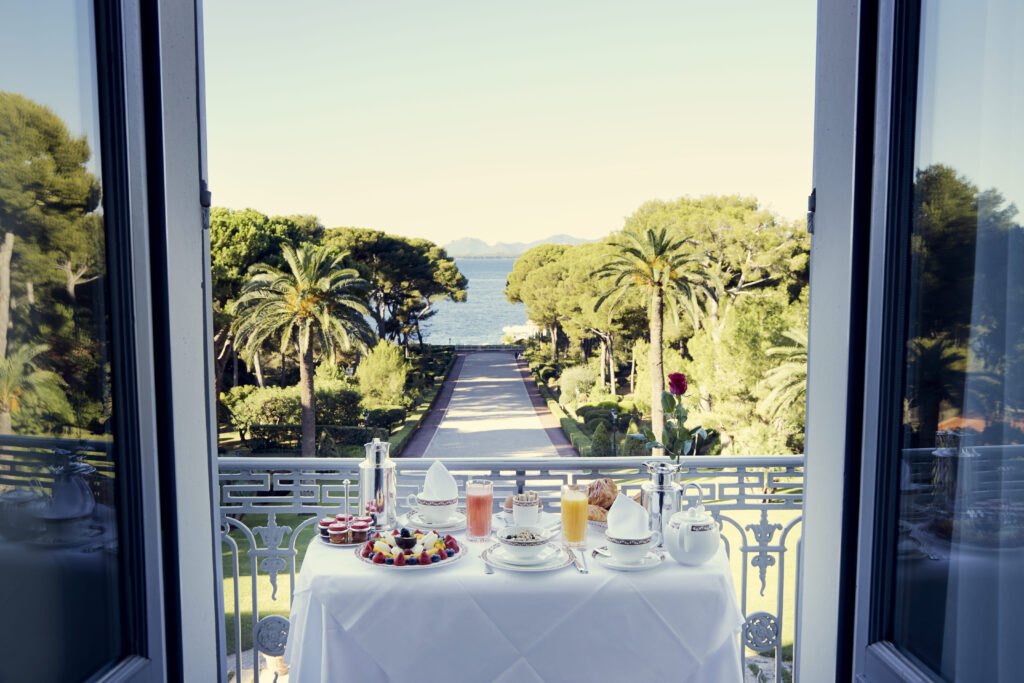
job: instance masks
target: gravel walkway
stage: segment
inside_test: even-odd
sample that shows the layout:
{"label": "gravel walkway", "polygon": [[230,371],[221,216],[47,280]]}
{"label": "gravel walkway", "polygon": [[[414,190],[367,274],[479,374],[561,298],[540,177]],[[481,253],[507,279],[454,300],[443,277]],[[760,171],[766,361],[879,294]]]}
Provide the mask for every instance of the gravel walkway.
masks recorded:
{"label": "gravel walkway", "polygon": [[560,429],[553,428],[553,417],[543,421],[539,413],[548,412],[545,405],[536,406],[528,390],[527,379],[532,379],[510,352],[484,352],[465,355],[448,396],[444,396],[445,386],[433,412],[440,416],[430,427],[430,419],[418,435],[419,444],[411,444],[403,457],[474,457],[497,456],[520,457],[556,457],[576,454],[566,440]]}

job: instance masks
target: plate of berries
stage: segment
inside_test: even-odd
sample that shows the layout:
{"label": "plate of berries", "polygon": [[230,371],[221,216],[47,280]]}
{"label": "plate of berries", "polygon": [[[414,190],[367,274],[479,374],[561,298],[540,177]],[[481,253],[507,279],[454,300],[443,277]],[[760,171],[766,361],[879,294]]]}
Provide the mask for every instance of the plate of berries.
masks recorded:
{"label": "plate of berries", "polygon": [[465,551],[451,534],[441,536],[432,530],[424,533],[420,530],[412,530],[403,528],[387,532],[378,532],[355,550],[356,556],[363,562],[391,569],[402,570],[426,569],[450,565],[463,557]]}

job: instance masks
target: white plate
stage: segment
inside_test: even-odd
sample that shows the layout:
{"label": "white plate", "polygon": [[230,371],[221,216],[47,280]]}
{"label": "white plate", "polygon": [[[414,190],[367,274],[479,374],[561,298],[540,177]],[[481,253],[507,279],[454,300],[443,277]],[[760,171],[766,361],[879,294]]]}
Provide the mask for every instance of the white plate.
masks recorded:
{"label": "white plate", "polygon": [[560,548],[556,545],[548,544],[535,558],[528,560],[523,560],[512,556],[504,547],[499,545],[492,555],[497,559],[508,564],[512,564],[520,566],[530,566],[543,564],[550,561],[557,553]]}
{"label": "white plate", "polygon": [[461,530],[466,527],[466,516],[463,510],[457,510],[454,517],[443,523],[428,522],[421,517],[418,511],[413,510],[403,514],[398,517],[398,528],[405,527],[412,531],[416,529],[426,529],[449,532]]}
{"label": "white plate", "polygon": [[463,558],[467,554],[467,549],[461,544],[459,544],[459,550],[452,557],[427,565],[420,564],[399,566],[384,564],[377,564],[372,561],[372,556],[365,558],[361,556],[361,547],[354,548],[354,553],[357,559],[372,566],[396,571],[417,570],[424,570],[452,565]]}
{"label": "white plate", "polygon": [[501,547],[498,543],[481,552],[480,557],[484,562],[494,568],[515,572],[542,572],[556,570],[572,565],[574,561],[571,551],[563,547],[555,546],[556,551],[551,558],[540,564],[523,565],[507,562],[501,555]]}
{"label": "white plate", "polygon": [[615,560],[599,551],[609,551],[606,545],[592,551],[591,555],[593,559],[603,566],[614,570],[631,572],[647,570],[659,566],[664,560],[664,554],[653,550],[649,551],[642,559],[640,563],[625,563]]}
{"label": "white plate", "polygon": [[588,526],[596,530],[603,532],[607,530],[607,522],[603,522],[594,520],[588,520]]}
{"label": "white plate", "polygon": [[[318,537],[323,544],[329,547],[334,548],[349,548],[362,545],[365,543],[365,540],[356,542],[339,544],[334,544],[330,542],[330,540],[323,537],[318,534]],[[372,533],[376,533],[374,530]]]}

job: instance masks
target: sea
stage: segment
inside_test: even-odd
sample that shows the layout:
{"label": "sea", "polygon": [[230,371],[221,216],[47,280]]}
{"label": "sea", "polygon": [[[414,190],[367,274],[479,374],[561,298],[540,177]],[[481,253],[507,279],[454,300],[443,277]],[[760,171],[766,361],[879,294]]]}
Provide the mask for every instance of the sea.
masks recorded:
{"label": "sea", "polygon": [[523,304],[512,304],[507,301],[503,292],[507,278],[515,262],[514,258],[474,259],[455,259],[458,268],[468,280],[468,295],[466,301],[455,303],[447,300],[436,304],[437,313],[425,324],[424,341],[434,344],[499,344],[505,334],[511,332],[519,336],[526,336],[528,318]]}

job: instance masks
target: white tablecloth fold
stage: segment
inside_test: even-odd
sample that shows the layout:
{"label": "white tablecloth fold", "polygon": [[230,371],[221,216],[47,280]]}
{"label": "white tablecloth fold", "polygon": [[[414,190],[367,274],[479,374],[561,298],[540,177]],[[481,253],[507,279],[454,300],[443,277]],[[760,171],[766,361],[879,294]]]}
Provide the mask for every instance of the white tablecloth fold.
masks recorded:
{"label": "white tablecloth fold", "polygon": [[331,549],[315,543],[310,546],[296,585],[286,657],[293,683],[445,680],[454,683],[557,681],[661,680],[701,683],[743,681],[737,633],[743,622],[724,551],[701,568],[682,567],[668,558],[662,566],[646,572],[622,573],[605,569],[588,556],[591,574],[581,576],[572,568],[541,574],[484,573],[477,555],[483,547],[468,545],[470,555],[454,566],[430,571],[392,571],[360,563],[349,550]]}

